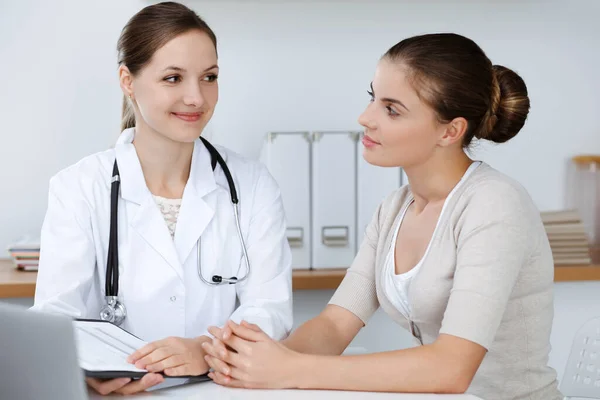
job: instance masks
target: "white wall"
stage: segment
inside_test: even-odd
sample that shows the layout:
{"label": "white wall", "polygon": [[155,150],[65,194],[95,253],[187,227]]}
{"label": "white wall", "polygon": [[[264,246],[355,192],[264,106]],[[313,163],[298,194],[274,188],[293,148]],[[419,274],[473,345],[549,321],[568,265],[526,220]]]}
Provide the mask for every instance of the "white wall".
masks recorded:
{"label": "white wall", "polygon": [[[531,94],[532,108],[529,122],[520,135],[507,145],[481,147],[475,154],[524,183],[541,210],[563,207],[566,165],[573,153],[600,152],[599,122],[595,116],[600,103],[597,67],[600,61],[600,26],[597,22],[600,5],[594,1],[418,1],[339,1],[329,2],[277,0],[267,1],[187,1],[214,27],[220,41],[221,99],[211,126],[214,140],[252,157],[257,157],[264,133],[271,130],[324,129],[357,129],[356,119],[368,101],[366,91],[379,56],[399,40],[410,35],[434,31],[453,31],[473,37],[486,51],[494,62],[514,68],[525,78]],[[0,256],[9,243],[21,235],[38,233],[45,210],[48,178],[59,170],[86,155],[110,147],[118,133],[121,96],[116,77],[116,41],[124,23],[135,12],[152,1],[132,0],[124,1],[30,0],[1,2],[0,9],[0,140]]]}
{"label": "white wall", "polygon": [[54,173],[88,154],[105,149],[115,141],[119,131],[120,96],[116,74],[116,42],[121,29],[131,14],[136,12],[142,2],[110,0],[105,2],[65,0],[51,1],[28,0],[24,1],[0,1],[0,119],[0,257],[9,255],[4,252],[9,243],[23,235],[35,235],[39,233],[47,202],[48,180]]}

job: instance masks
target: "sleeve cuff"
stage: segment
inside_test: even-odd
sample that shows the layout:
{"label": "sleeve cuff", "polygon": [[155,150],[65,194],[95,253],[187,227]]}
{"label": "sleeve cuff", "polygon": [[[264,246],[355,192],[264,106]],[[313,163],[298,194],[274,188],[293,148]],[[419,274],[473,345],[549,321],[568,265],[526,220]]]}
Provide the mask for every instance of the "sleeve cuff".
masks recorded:
{"label": "sleeve cuff", "polygon": [[342,282],[331,299],[328,304],[337,305],[353,313],[366,324],[370,318],[380,306],[377,298],[375,281],[362,275],[352,271],[348,271]]}

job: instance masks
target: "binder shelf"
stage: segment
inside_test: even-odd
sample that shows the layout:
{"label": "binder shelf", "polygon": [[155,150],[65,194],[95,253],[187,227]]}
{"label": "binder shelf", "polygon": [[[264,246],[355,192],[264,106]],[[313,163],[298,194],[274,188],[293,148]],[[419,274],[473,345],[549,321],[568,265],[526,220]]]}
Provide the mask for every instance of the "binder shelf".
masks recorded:
{"label": "binder shelf", "polygon": [[[18,271],[15,267],[11,260],[0,260],[0,298],[19,298],[33,297],[35,292],[35,284],[37,276],[37,272],[31,271]],[[337,289],[344,276],[346,268],[338,268],[336,269],[300,270],[293,270],[293,290]],[[600,265],[585,265],[581,266],[573,265],[555,266],[555,282],[578,281],[600,281]]]}

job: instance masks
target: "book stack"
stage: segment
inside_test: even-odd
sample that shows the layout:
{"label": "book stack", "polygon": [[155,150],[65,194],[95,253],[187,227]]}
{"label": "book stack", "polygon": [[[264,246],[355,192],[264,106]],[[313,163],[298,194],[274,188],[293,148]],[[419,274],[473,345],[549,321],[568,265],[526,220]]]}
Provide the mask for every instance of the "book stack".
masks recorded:
{"label": "book stack", "polygon": [[24,239],[8,247],[8,251],[17,269],[25,271],[37,271],[38,269],[40,252],[40,246],[39,241]]}
{"label": "book stack", "polygon": [[541,213],[542,219],[551,247],[555,265],[582,265],[591,264],[590,250],[588,236],[584,224],[576,210],[561,210],[557,211],[547,211]]}

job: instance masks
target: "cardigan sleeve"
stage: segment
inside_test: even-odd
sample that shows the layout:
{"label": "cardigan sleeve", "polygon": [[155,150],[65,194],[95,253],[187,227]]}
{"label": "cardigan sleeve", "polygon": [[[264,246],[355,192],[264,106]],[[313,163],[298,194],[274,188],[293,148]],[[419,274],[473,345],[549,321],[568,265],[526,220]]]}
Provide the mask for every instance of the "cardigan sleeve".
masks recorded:
{"label": "cardigan sleeve", "polygon": [[352,264],[346,273],[345,277],[329,302],[329,304],[336,305],[346,309],[354,314],[366,324],[372,315],[376,312],[379,307],[376,291],[376,285],[375,274],[377,245],[379,236],[379,222],[383,202],[377,209],[366,229],[364,237],[358,252]]}
{"label": "cardigan sleeve", "polygon": [[462,221],[457,230],[457,257],[452,289],[443,319],[440,334],[449,334],[469,340],[489,349],[504,315],[511,294],[521,272],[536,256],[539,243],[539,214],[525,191],[518,187],[497,181],[483,184],[476,188],[461,217]]}

